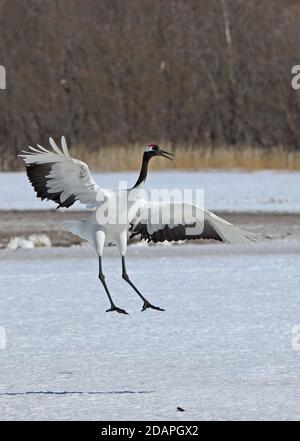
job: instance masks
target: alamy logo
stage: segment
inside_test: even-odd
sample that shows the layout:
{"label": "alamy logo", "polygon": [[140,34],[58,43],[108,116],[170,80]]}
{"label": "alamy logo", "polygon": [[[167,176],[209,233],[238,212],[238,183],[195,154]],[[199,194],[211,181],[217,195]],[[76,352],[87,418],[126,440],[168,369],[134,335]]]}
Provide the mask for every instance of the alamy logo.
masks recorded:
{"label": "alamy logo", "polygon": [[5,327],[0,325],[0,350],[2,350],[6,349],[6,332]]}
{"label": "alamy logo", "polygon": [[126,181],[119,181],[119,189],[115,191],[107,189],[99,190],[97,194],[97,202],[100,204],[96,211],[96,218],[97,224],[104,225],[121,225],[138,224],[147,225],[148,232],[152,229],[154,231],[162,228],[166,225],[173,227],[180,225],[184,226],[186,235],[191,236],[199,235],[203,232],[204,224],[204,193],[203,189],[182,189],[178,188],[168,189],[159,189],[153,188],[148,192],[142,189],[133,189],[129,192],[127,191],[128,185]]}
{"label": "alamy logo", "polygon": [[294,65],[291,71],[292,75],[294,75],[291,81],[291,85],[294,90],[299,90],[300,88],[300,65]]}
{"label": "alamy logo", "polygon": [[300,325],[298,324],[293,326],[292,331],[293,336],[292,339],[292,349],[295,351],[300,351]]}
{"label": "alamy logo", "polygon": [[6,70],[4,66],[0,65],[0,88],[1,90],[5,90],[6,88]]}

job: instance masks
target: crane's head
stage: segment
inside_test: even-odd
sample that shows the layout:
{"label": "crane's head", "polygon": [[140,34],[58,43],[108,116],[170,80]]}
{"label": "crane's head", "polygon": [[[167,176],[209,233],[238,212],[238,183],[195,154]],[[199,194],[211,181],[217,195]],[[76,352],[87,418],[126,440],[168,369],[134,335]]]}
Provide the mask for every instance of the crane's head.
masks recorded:
{"label": "crane's head", "polygon": [[161,149],[158,145],[154,144],[149,144],[146,148],[144,153],[149,159],[155,156],[161,156],[166,158],[170,160],[173,160],[175,156],[174,155],[174,154],[168,152]]}

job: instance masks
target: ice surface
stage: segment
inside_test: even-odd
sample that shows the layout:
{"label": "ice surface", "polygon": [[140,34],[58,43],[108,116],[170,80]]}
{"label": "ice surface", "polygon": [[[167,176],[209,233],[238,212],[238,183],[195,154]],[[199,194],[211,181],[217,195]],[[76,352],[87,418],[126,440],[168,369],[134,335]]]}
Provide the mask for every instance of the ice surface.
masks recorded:
{"label": "ice surface", "polygon": [[[5,327],[7,338],[6,350],[0,350],[0,419],[92,419],[96,420],[133,419],[174,420],[219,419],[300,419],[300,352],[293,350],[293,326],[300,323],[299,305],[300,244],[278,242],[270,245],[255,245],[249,248],[221,245],[188,245],[168,247],[130,247],[128,251],[128,271],[137,285],[154,304],[167,308],[165,312],[150,311],[140,312],[141,301],[120,277],[120,263],[116,248],[105,249],[104,267],[107,281],[118,306],[126,308],[131,315],[126,316],[105,312],[107,301],[97,279],[97,262],[93,250],[86,248],[17,250],[0,252],[0,325]],[[185,414],[176,412],[177,405],[186,408]]]}
{"label": "ice surface", "polygon": [[[215,210],[239,211],[296,212],[300,212],[300,172],[287,172],[265,171],[253,172],[231,171],[227,172],[221,171],[193,172],[167,171],[169,172],[150,172],[147,182],[147,189],[156,188],[179,188],[204,189],[206,207]],[[2,190],[0,197],[0,209],[31,209],[54,208],[56,204],[49,202],[42,202],[36,198],[32,188],[24,173],[0,173],[0,183]],[[93,174],[97,182],[102,188],[117,188],[120,180],[126,180],[129,186],[133,185],[137,176],[137,172],[125,172],[121,173],[111,173]],[[75,209],[81,208],[81,204],[74,204]]]}

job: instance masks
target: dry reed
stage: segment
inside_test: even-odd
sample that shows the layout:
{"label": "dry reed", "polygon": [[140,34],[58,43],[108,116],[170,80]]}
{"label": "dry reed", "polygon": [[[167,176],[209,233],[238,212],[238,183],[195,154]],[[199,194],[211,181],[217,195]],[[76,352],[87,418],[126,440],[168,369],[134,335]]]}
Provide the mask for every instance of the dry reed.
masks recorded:
{"label": "dry reed", "polygon": [[[300,170],[300,152],[290,152],[280,147],[275,147],[270,149],[266,149],[250,147],[220,147],[216,148],[198,147],[190,147],[178,146],[175,150],[176,160],[170,162],[162,159],[158,161],[154,161],[150,166],[154,169],[175,169],[190,170],[221,169],[225,170],[236,169],[248,170],[251,171],[268,169],[275,170]],[[143,149],[141,146],[133,145],[126,147],[102,147],[97,150],[89,150],[82,146],[71,146],[71,155],[86,162],[92,170],[101,172],[129,170],[137,170],[140,166]],[[21,170],[23,165],[21,160],[8,157],[4,157],[3,152],[0,158],[0,171]],[[163,148],[169,151],[173,151],[167,143],[162,143]]]}
{"label": "dry reed", "polygon": [[[155,169],[167,169],[165,168],[188,170],[215,169],[225,169],[262,170],[266,169],[277,170],[300,170],[300,152],[289,152],[281,148],[266,149],[245,147],[240,149],[225,147],[221,147],[213,149],[204,147],[196,148],[180,146],[175,149],[176,160],[171,163],[162,159],[158,161],[153,161],[151,167]],[[73,148],[72,153],[75,157],[79,157],[90,165],[93,170],[102,171],[134,170],[139,168],[143,149],[139,146],[134,145],[127,147],[110,148],[104,147],[97,151],[91,152],[81,148]],[[162,144],[164,149],[171,151],[173,150],[166,144]]]}

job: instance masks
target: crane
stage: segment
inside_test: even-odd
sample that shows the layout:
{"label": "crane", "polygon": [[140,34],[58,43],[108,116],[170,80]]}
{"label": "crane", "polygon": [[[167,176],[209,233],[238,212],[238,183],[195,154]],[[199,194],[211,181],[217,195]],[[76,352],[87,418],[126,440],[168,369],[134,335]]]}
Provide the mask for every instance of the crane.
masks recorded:
{"label": "crane", "polygon": [[[100,188],[93,178],[87,164],[70,156],[65,137],[61,137],[61,148],[49,137],[50,148],[46,149],[39,144],[35,147],[29,146],[27,151],[22,151],[21,156],[26,165],[27,176],[35,191],[38,198],[50,200],[57,203],[57,208],[64,207],[68,208],[78,201],[90,209],[87,219],[80,221],[67,221],[63,224],[66,230],[90,242],[94,247],[98,256],[99,268],[98,278],[102,284],[108,298],[110,306],[107,312],[114,311],[123,314],[127,314],[126,310],[117,307],[108,288],[102,266],[102,258],[105,245],[112,243],[117,245],[121,257],[122,271],[122,277],[133,289],[143,302],[142,311],[149,309],[163,311],[165,310],[150,303],[133,283],[127,273],[125,260],[128,238],[136,238],[155,243],[167,241],[175,241],[199,239],[214,239],[221,242],[237,244],[253,242],[257,240],[255,236],[230,223],[206,209],[197,207],[190,203],[160,202],[147,200],[143,189],[147,176],[149,162],[153,157],[163,157],[170,160],[174,159],[174,155],[162,149],[157,144],[149,144],[144,151],[139,175],[134,186],[128,189],[113,190]],[[162,215],[167,209],[169,215],[166,221]],[[195,217],[195,207],[199,215]],[[183,208],[186,216],[181,216]],[[196,229],[191,231],[191,227]]]}

